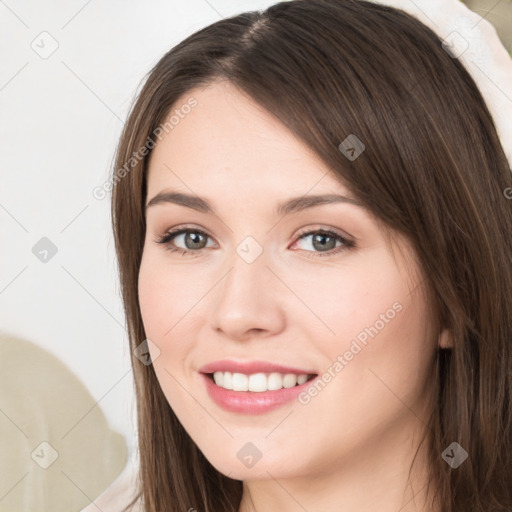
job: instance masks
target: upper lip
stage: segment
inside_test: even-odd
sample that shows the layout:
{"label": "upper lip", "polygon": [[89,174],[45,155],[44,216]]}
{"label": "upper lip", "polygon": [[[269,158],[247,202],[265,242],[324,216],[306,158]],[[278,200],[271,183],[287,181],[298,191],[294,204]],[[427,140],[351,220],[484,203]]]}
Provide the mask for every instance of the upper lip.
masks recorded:
{"label": "upper lip", "polygon": [[265,361],[245,361],[223,360],[219,360],[207,364],[201,367],[199,371],[206,374],[221,371],[235,373],[242,373],[248,375],[258,373],[269,373],[276,372],[284,374],[295,374],[299,375],[304,374],[316,374],[316,372],[311,370],[279,365]]}

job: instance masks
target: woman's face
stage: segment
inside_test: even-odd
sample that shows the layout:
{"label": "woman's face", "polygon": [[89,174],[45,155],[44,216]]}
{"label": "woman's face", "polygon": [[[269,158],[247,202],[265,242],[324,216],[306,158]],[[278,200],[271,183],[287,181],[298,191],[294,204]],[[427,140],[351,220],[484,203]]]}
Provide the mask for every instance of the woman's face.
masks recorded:
{"label": "woman's face", "polygon": [[[393,251],[375,218],[361,205],[322,162],[274,118],[227,83],[218,83],[192,91],[177,102],[173,112],[194,96],[198,105],[173,120],[173,128],[158,142],[151,156],[146,205],[160,193],[191,195],[188,206],[164,198],[146,207],[147,229],[139,277],[139,295],[141,312],[156,375],[168,402],[187,432],[214,467],[232,478],[244,480],[295,477],[368,467],[381,461],[409,457],[412,433],[421,431],[427,416],[426,403],[430,366],[437,343],[436,330],[428,312],[423,279],[410,246],[400,237]],[[341,195],[349,200],[316,203],[309,199],[321,195]],[[177,227],[189,229],[162,244],[155,241]],[[310,381],[294,386],[297,374],[318,375]],[[215,370],[227,388],[217,385],[206,374]],[[284,203],[298,208],[279,209]],[[206,201],[213,212],[207,211],[202,201]],[[221,361],[215,368],[204,366]],[[246,382],[253,390],[243,391]]]}

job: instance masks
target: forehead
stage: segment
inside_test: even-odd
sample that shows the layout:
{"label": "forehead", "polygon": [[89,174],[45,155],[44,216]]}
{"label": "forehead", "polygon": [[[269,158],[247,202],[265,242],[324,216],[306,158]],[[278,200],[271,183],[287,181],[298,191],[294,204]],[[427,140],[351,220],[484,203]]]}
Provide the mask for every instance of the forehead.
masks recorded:
{"label": "forehead", "polygon": [[[304,194],[313,189],[317,192],[328,192],[349,193],[320,158],[275,117],[229,82],[219,81],[204,87],[191,90],[178,99],[173,106],[167,120],[191,98],[196,99],[197,105],[180,116],[179,121],[164,135],[152,151],[148,179],[148,193],[155,192],[164,187],[184,188],[222,188],[226,191],[246,189],[255,193],[264,193],[270,189],[284,189],[293,194]],[[179,118],[175,115],[173,121]]]}

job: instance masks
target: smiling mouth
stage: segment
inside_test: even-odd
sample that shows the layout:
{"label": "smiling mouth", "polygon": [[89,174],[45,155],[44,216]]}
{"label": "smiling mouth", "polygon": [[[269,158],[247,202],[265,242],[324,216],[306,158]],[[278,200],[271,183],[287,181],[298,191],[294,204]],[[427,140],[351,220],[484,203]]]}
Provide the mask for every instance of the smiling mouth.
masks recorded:
{"label": "smiling mouth", "polygon": [[284,388],[290,388],[300,386],[310,381],[315,378],[318,374],[286,374],[277,372],[265,373],[257,373],[249,375],[241,373],[216,371],[218,372],[204,374],[217,386],[224,389],[234,391],[264,392],[271,391],[277,391]]}

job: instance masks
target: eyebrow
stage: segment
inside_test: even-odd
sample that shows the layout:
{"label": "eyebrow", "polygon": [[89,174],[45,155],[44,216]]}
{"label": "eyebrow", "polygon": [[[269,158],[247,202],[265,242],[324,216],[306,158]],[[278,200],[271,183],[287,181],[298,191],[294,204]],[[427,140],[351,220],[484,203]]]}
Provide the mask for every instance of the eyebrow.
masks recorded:
{"label": "eyebrow", "polygon": [[[354,199],[344,196],[336,194],[324,194],[322,195],[308,195],[289,199],[279,204],[275,211],[276,215],[283,216],[321,205],[340,203],[347,203],[362,207],[362,203]],[[210,203],[205,199],[198,196],[172,191],[162,191],[153,197],[145,206],[145,212],[149,208],[156,205],[170,203],[187,207],[203,213],[207,213],[216,215],[214,210]]]}

